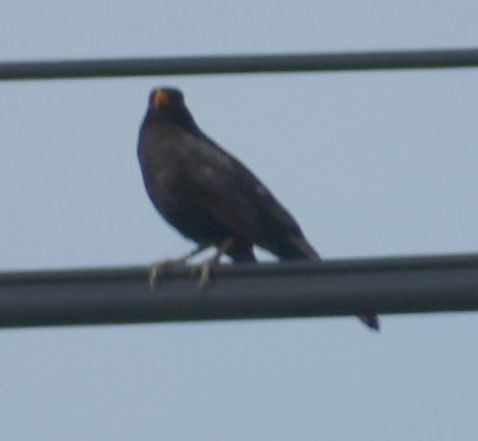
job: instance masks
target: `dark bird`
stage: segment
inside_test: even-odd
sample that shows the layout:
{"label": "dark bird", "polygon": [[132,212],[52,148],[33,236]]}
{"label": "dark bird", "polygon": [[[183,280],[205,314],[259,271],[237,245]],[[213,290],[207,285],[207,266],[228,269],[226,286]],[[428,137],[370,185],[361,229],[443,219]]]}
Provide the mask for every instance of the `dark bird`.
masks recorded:
{"label": "dark bird", "polygon": [[[165,261],[153,266],[151,277],[153,282],[157,274],[169,266],[183,263],[192,256],[209,247],[213,246],[217,248],[216,254],[202,266],[201,281],[203,285],[208,282],[210,271],[224,253],[235,262],[256,262],[252,246],[256,245],[278,256],[281,260],[305,258],[320,261],[319,255],[306,239],[297,222],[253,173],[201,131],[185,104],[182,92],[168,87],[151,91],[147,111],[140,130],[138,146],[138,156],[146,190],[154,206],[165,219],[185,236],[198,244],[198,248],[187,255],[173,261]],[[370,328],[379,329],[378,318],[374,315],[359,316]]]}

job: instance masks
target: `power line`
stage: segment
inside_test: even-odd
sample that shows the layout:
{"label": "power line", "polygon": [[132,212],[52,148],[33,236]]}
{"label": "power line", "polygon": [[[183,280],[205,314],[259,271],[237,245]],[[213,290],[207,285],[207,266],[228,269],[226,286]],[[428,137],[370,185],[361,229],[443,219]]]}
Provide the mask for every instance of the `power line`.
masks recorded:
{"label": "power line", "polygon": [[272,318],[355,315],[369,311],[381,313],[401,313],[478,310],[478,255],[449,256],[327,261],[319,264],[307,261],[273,264],[224,266],[217,269],[212,284],[203,291],[198,290],[197,280],[192,278],[190,269],[181,270],[158,280],[154,291],[149,290],[146,267],[112,269],[8,273],[0,274],[0,327],[15,327],[90,324],[106,324]]}
{"label": "power line", "polygon": [[478,49],[447,49],[443,50],[420,50],[330,53],[239,55],[141,58],[97,59],[23,62],[0,62],[0,80],[30,80],[144,76],[216,74],[276,73],[299,72],[346,71],[388,69],[418,69],[478,67]]}

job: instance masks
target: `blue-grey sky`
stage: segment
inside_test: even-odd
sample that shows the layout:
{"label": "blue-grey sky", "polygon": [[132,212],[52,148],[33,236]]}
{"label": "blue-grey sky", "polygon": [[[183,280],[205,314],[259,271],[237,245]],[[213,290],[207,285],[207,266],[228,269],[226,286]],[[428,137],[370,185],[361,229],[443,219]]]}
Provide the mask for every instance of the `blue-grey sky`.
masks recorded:
{"label": "blue-grey sky", "polygon": [[[180,86],[198,123],[207,133],[252,168],[291,211],[324,258],[469,252],[478,251],[476,192],[478,72],[473,70],[148,78],[0,83],[1,148],[0,175],[0,270],[84,267],[142,264],[183,253],[192,246],[158,217],[144,192],[136,157],[136,138],[150,88],[162,85]],[[258,322],[12,330],[0,332],[0,440],[106,440],[283,440],[378,441],[475,439],[478,434],[477,316],[473,314],[383,317],[383,331],[379,336],[367,331],[355,318],[292,320]],[[48,0],[11,2],[0,7],[0,60],[215,54],[300,51],[325,51],[478,46],[476,1],[371,1],[227,2],[94,0],[77,3]]]}

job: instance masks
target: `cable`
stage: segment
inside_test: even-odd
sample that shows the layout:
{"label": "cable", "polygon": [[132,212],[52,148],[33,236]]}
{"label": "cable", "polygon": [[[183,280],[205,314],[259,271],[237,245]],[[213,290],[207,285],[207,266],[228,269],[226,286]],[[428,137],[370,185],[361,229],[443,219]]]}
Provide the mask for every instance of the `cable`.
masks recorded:
{"label": "cable", "polygon": [[141,58],[96,60],[73,60],[22,62],[0,62],[0,80],[31,80],[143,76],[176,75],[219,74],[274,73],[299,72],[342,71],[389,69],[421,69],[478,67],[478,49],[451,49],[447,50],[433,50],[362,52],[311,54],[244,55]]}

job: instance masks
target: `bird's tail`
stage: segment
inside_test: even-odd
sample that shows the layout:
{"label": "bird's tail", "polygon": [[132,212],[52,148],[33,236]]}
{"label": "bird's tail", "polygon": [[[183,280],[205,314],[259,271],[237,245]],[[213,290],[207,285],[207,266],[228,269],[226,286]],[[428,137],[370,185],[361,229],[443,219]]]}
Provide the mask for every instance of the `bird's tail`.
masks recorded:
{"label": "bird's tail", "polygon": [[380,324],[378,316],[375,314],[367,314],[363,315],[359,315],[358,318],[366,325],[371,329],[375,331],[380,331]]}
{"label": "bird's tail", "polygon": [[[288,246],[284,246],[280,256],[280,260],[286,260],[294,258],[305,258],[321,261],[320,256],[304,237],[296,236],[291,236],[288,241]],[[378,317],[375,313],[362,314],[357,317],[372,330],[376,331],[380,331],[380,325]]]}

